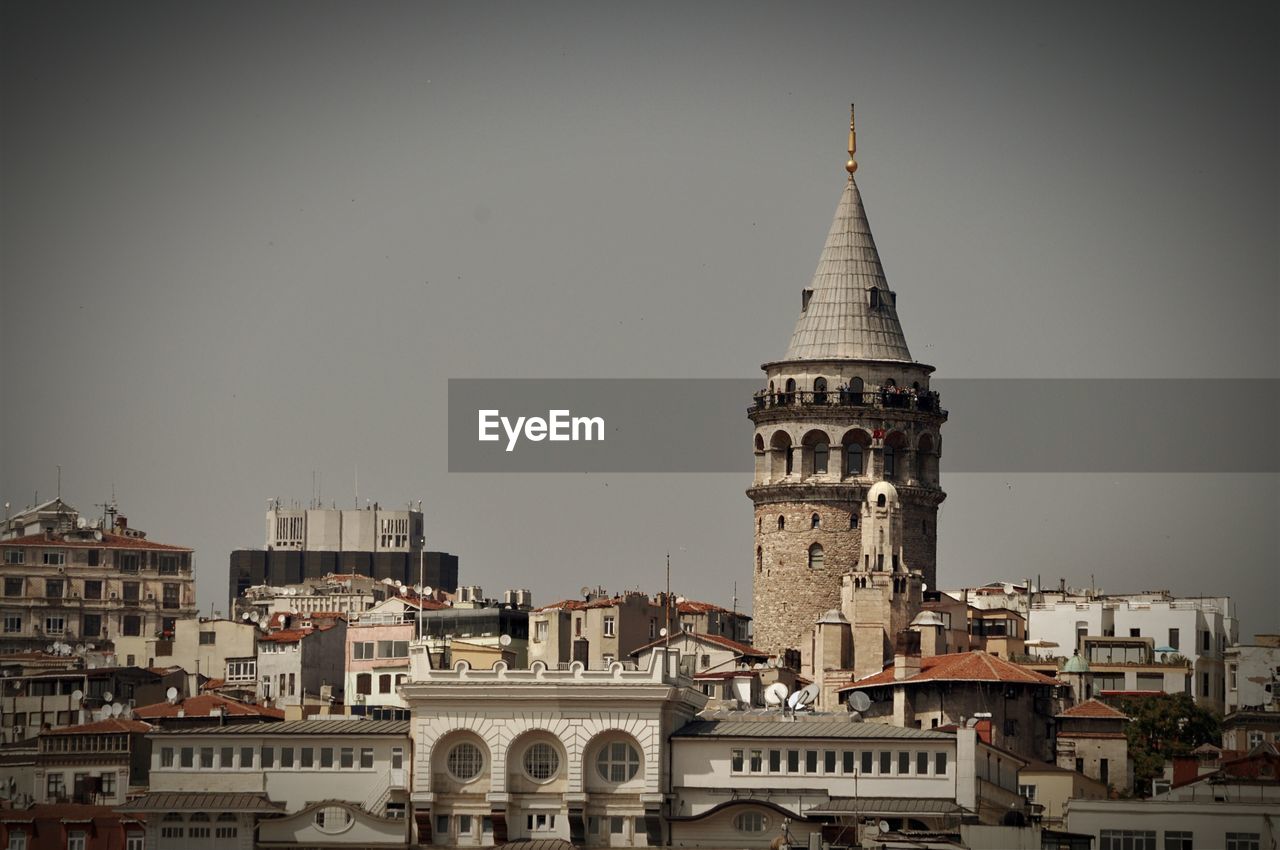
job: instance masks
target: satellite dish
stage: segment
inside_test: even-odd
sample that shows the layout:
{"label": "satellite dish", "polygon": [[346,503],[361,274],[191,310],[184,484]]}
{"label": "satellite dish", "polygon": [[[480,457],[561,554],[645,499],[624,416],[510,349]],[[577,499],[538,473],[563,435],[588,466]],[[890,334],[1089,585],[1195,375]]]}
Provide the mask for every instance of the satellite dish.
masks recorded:
{"label": "satellite dish", "polygon": [[104,703],[112,703],[114,694],[110,691],[106,691],[102,696]]}
{"label": "satellite dish", "polygon": [[584,586],[580,588],[580,593],[582,596],[586,596],[590,593],[591,589],[589,586]]}
{"label": "satellite dish", "polygon": [[400,588],[404,586],[400,580],[395,580],[394,582],[394,586],[398,588]]}
{"label": "satellite dish", "polygon": [[71,699],[73,703],[79,703],[83,698],[84,694],[82,690],[76,689],[71,695]]}
{"label": "satellite dish", "polygon": [[422,590],[423,594],[428,596],[433,595],[434,589],[430,586],[424,586]]}
{"label": "satellite dish", "polygon": [[245,621],[250,621],[250,613],[246,612],[242,614],[242,620]]}
{"label": "satellite dish", "polygon": [[96,541],[102,541],[103,537],[103,532],[99,529],[95,529],[93,536]]}
{"label": "satellite dish", "polygon": [[124,704],[120,703],[116,703],[111,706],[111,715],[114,717],[119,717],[123,712],[125,708]]}
{"label": "satellite dish", "polygon": [[848,703],[851,711],[864,712],[871,706],[871,701],[868,695],[862,691],[855,691],[850,697]]}
{"label": "satellite dish", "polygon": [[110,715],[110,709],[106,706],[101,706],[95,713],[95,715],[99,721],[106,720]]}
{"label": "satellite dish", "polygon": [[423,590],[423,586],[419,584],[416,584],[412,587],[415,593],[421,594]]}
{"label": "satellite dish", "polygon": [[504,647],[511,645],[512,640],[511,636],[508,634],[502,634],[499,638],[499,644]]}
{"label": "satellite dish", "polygon": [[83,516],[77,517],[76,525],[78,529],[83,529],[87,527],[88,523],[87,519]]}
{"label": "satellite dish", "polygon": [[820,695],[820,688],[815,684],[811,684],[792,694],[787,701],[788,706],[794,710],[799,710],[807,707]]}
{"label": "satellite dish", "polygon": [[56,650],[56,644],[49,644],[46,648],[46,653],[50,654],[54,654]]}
{"label": "satellite dish", "polygon": [[78,654],[84,654],[87,648],[85,644],[77,644],[74,651]]}
{"label": "satellite dish", "polygon": [[668,630],[664,627],[659,630],[659,635],[663,637],[664,637],[668,634]]}
{"label": "satellite dish", "polygon": [[965,726],[968,728],[975,728],[978,722],[978,718],[974,717],[976,718],[971,718],[966,721]]}
{"label": "satellite dish", "polygon": [[166,699],[171,704],[175,703],[178,696],[178,690],[174,687],[169,687],[166,692]]}
{"label": "satellite dish", "polygon": [[788,690],[785,684],[778,682],[767,687],[764,693],[764,700],[766,705],[774,707],[781,705],[788,695]]}
{"label": "satellite dish", "polygon": [[261,618],[259,612],[255,610],[245,615],[247,619],[254,623],[258,623]]}
{"label": "satellite dish", "polygon": [[881,834],[890,832],[890,826],[887,821],[882,819],[878,823],[878,829]]}
{"label": "satellite dish", "polygon": [[411,588],[405,585],[398,585],[398,588],[400,595],[405,595],[407,596],[410,592]]}

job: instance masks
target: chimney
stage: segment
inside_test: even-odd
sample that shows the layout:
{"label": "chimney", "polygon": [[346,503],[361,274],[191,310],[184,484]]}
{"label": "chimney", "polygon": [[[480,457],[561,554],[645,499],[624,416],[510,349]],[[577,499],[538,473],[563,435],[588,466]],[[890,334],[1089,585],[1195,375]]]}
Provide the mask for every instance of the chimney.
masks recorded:
{"label": "chimney", "polygon": [[901,680],[909,678],[919,673],[921,669],[920,642],[920,633],[913,631],[905,630],[898,633],[895,640],[894,669],[894,680]]}

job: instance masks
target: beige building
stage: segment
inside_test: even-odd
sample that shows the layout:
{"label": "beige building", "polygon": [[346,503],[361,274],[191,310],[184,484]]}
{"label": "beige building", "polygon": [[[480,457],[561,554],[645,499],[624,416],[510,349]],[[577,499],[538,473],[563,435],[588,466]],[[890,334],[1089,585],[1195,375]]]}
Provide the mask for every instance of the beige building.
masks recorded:
{"label": "beige building", "polygon": [[194,839],[214,839],[218,848],[347,846],[352,847],[404,847],[408,839],[405,806],[411,770],[408,722],[330,719],[161,731],[151,734],[150,788],[145,795],[118,810],[147,815],[147,848],[154,850],[190,850]]}
{"label": "beige building", "polygon": [[1045,826],[1060,827],[1064,821],[1067,803],[1071,800],[1106,799],[1108,795],[1107,785],[1073,770],[1044,762],[1032,761],[1019,770],[1019,792],[1030,804],[1032,812],[1040,817]]}
{"label": "beige building", "polygon": [[[933,368],[913,359],[898,319],[896,297],[885,277],[853,171],[854,132],[850,124],[848,177],[812,282],[801,291],[801,313],[783,358],[764,364],[766,386],[757,393],[749,414],[754,426],[755,473],[749,493],[755,508],[754,643],[782,659],[789,650],[807,651],[812,625],[828,611],[842,606],[842,578],[851,570],[894,573],[918,570],[929,587],[935,587],[937,510],[945,497],[938,480],[942,425],[948,418],[929,382]],[[893,552],[878,544],[872,552],[860,527],[871,487],[878,482],[892,482],[898,490],[903,528]]]}
{"label": "beige building", "polygon": [[1132,767],[1129,761],[1125,727],[1129,719],[1125,714],[1095,699],[1090,699],[1066,709],[1057,715],[1058,724],[1056,732],[1056,762],[1059,767],[1077,772],[1096,780],[1106,786],[1125,791],[1133,789]]}
{"label": "beige building", "polygon": [[0,580],[4,584],[0,604],[0,653],[13,653],[66,645],[70,647],[108,646],[121,638],[172,637],[178,620],[196,617],[193,550],[148,540],[145,533],[129,526],[127,518],[110,510],[101,521],[91,523],[68,505],[59,501],[27,511],[9,521],[10,536],[0,542]]}
{"label": "beige building", "polygon": [[629,662],[631,654],[640,647],[660,637],[660,631],[670,623],[673,630],[677,627],[679,615],[673,599],[670,610],[659,600],[637,591],[611,597],[600,589],[588,590],[583,600],[566,600],[536,609],[529,615],[530,628],[528,658],[530,664],[539,660],[553,669],[566,666],[572,661],[579,661],[592,670],[605,669],[615,661]]}

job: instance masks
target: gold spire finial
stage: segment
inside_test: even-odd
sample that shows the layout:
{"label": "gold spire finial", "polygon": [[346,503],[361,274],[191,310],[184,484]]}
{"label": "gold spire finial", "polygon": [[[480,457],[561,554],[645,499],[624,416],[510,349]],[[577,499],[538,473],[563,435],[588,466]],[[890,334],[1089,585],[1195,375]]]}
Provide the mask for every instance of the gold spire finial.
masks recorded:
{"label": "gold spire finial", "polygon": [[846,169],[851,179],[857,168],[857,163],[855,158],[856,146],[856,136],[855,123],[854,104],[851,103],[850,110],[850,123],[848,145],[849,160],[846,164]]}

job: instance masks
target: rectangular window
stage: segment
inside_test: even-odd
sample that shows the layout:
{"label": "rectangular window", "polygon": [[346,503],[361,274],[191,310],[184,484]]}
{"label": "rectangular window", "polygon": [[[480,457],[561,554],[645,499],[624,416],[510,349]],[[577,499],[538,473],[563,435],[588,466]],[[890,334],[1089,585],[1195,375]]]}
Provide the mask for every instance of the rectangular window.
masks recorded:
{"label": "rectangular window", "polygon": [[805,753],[805,772],[810,774],[818,772],[819,756],[818,751],[814,750],[807,750]]}
{"label": "rectangular window", "polygon": [[274,747],[263,746],[260,755],[260,769],[269,769],[274,767]]}
{"label": "rectangular window", "polygon": [[882,775],[890,775],[892,768],[892,753],[885,751],[879,752],[879,773]]}
{"label": "rectangular window", "polygon": [[1168,640],[1167,642],[1169,647],[1175,650],[1179,649],[1179,641],[1180,637],[1178,628],[1168,628]]}
{"label": "rectangular window", "polygon": [[759,750],[751,750],[750,757],[749,768],[751,773],[760,773],[763,769],[763,751]]}
{"label": "rectangular window", "polygon": [[200,750],[200,768],[210,769],[214,767],[214,748],[210,747],[202,747]]}
{"label": "rectangular window", "polygon": [[1201,697],[1208,697],[1210,694],[1210,673],[1206,672],[1202,673],[1201,684]]}
{"label": "rectangular window", "polygon": [[1260,850],[1261,844],[1261,835],[1257,833],[1233,832],[1226,832],[1226,850]]}
{"label": "rectangular window", "polygon": [[43,553],[43,564],[49,566],[63,566],[66,562],[66,557],[65,552],[57,551],[47,551]]}
{"label": "rectangular window", "polygon": [[781,772],[781,750],[769,750],[769,771],[772,773],[777,773]]}
{"label": "rectangular window", "polygon": [[923,776],[928,774],[929,770],[929,754],[924,751],[917,753],[916,760],[916,773]]}
{"label": "rectangular window", "polygon": [[833,774],[837,772],[837,752],[830,750],[824,751],[824,773]]}
{"label": "rectangular window", "polygon": [[908,752],[899,752],[898,757],[898,774],[905,775],[910,773],[911,759],[911,754]]}
{"label": "rectangular window", "polygon": [[86,580],[83,585],[84,591],[84,598],[89,599],[98,600],[102,599],[102,594],[103,584],[101,580]]}
{"label": "rectangular window", "polygon": [[140,598],[140,582],[122,582],[122,597],[125,602],[138,602]]}
{"label": "rectangular window", "polygon": [[340,758],[339,763],[341,768],[346,769],[354,768],[355,760],[354,748],[346,747],[340,748]]}
{"label": "rectangular window", "polygon": [[280,751],[280,768],[294,768],[294,749],[291,747],[282,747]]}
{"label": "rectangular window", "polygon": [[180,586],[176,584],[167,583],[162,586],[162,607],[165,609],[178,609],[180,606]]}
{"label": "rectangular window", "polygon": [[731,772],[742,772],[744,763],[744,751],[740,749],[735,749],[731,751]]}
{"label": "rectangular window", "polygon": [[622,835],[624,831],[624,817],[609,817],[610,829],[610,833],[614,835]]}
{"label": "rectangular window", "polygon": [[302,747],[300,755],[300,767],[305,768],[312,768],[314,765],[314,752],[313,748],[307,747]]}
{"label": "rectangular window", "polygon": [[160,767],[169,768],[173,767],[174,761],[174,749],[171,747],[162,747],[160,751]]}
{"label": "rectangular window", "polygon": [[25,559],[24,551],[19,549],[6,549],[4,555],[4,564],[19,565],[24,563]]}
{"label": "rectangular window", "polygon": [[64,594],[64,581],[59,579],[46,579],[45,584],[45,596],[49,598],[62,598]]}
{"label": "rectangular window", "polygon": [[176,556],[172,555],[160,555],[159,562],[158,571],[160,575],[178,575],[178,560]]}
{"label": "rectangular window", "polygon": [[44,630],[46,634],[53,635],[62,635],[65,630],[65,619],[60,616],[46,616],[44,622]]}
{"label": "rectangular window", "polygon": [[374,658],[374,642],[356,642],[352,644],[353,650],[352,658],[355,660],[369,660]]}
{"label": "rectangular window", "polygon": [[334,751],[332,747],[322,747],[320,750],[320,768],[332,768],[334,764]]}
{"label": "rectangular window", "polygon": [[873,772],[873,761],[874,757],[872,751],[863,751],[861,754],[861,773],[865,775],[871,775]]}
{"label": "rectangular window", "polygon": [[240,751],[239,769],[252,769],[254,760],[254,747],[241,746]]}
{"label": "rectangular window", "polygon": [[467,814],[458,815],[457,823],[458,823],[457,835],[462,836],[467,836],[471,835],[473,827],[473,819],[471,815]]}
{"label": "rectangular window", "polygon": [[194,749],[191,747],[182,747],[180,750],[180,766],[184,768],[190,768],[194,767]]}
{"label": "rectangular window", "polygon": [[438,835],[442,835],[446,836],[450,834],[450,817],[447,815],[436,815],[435,833]]}
{"label": "rectangular window", "polygon": [[116,790],[116,785],[117,775],[113,772],[105,772],[100,774],[99,781],[100,792],[107,797],[114,797]]}
{"label": "rectangular window", "polygon": [[24,591],[24,578],[6,577],[4,580],[4,595],[7,597],[19,597],[23,595]]}
{"label": "rectangular window", "polygon": [[546,642],[548,635],[548,630],[549,626],[548,621],[545,620],[535,621],[534,642]]}
{"label": "rectangular window", "polygon": [[216,632],[212,631],[201,631],[199,635],[199,645],[206,646],[216,645]]}
{"label": "rectangular window", "polygon": [[616,621],[614,616],[605,616],[603,619],[603,633],[605,637],[612,637],[616,636],[615,625]]}
{"label": "rectangular window", "polygon": [[67,850],[86,850],[86,833],[82,831],[69,831],[67,838]]}
{"label": "rectangular window", "polygon": [[221,748],[220,757],[220,766],[224,768],[234,768],[234,747],[225,746]]}
{"label": "rectangular window", "polygon": [[1028,802],[1034,802],[1036,798],[1036,791],[1037,789],[1035,785],[1021,784],[1019,787],[1019,794],[1025,798]]}
{"label": "rectangular window", "polygon": [[1189,831],[1177,831],[1167,830],[1164,834],[1164,850],[1193,850],[1193,833]]}
{"label": "rectangular window", "polygon": [[121,552],[117,554],[117,566],[120,572],[134,574],[138,573],[140,564],[140,558],[138,553],[134,552]]}
{"label": "rectangular window", "polygon": [[87,565],[91,567],[97,567],[101,565],[101,550],[97,549],[90,549],[87,553]]}
{"label": "rectangular window", "polygon": [[20,633],[22,630],[22,618],[18,615],[6,615],[4,619],[4,626],[3,628],[5,633]]}
{"label": "rectangular window", "polygon": [[856,766],[856,753],[853,751],[844,751],[842,754],[842,772],[847,775],[851,775],[855,772]]}
{"label": "rectangular window", "polygon": [[362,748],[360,751],[360,767],[363,769],[370,769],[374,767],[374,752],[372,748]]}
{"label": "rectangular window", "polygon": [[1100,843],[1099,850],[1156,850],[1156,832],[1151,830],[1125,830],[1103,829],[1100,833]]}
{"label": "rectangular window", "polygon": [[798,773],[800,768],[800,754],[798,750],[787,750],[787,773]]}
{"label": "rectangular window", "polygon": [[947,772],[948,753],[944,752],[936,752],[934,759],[934,771],[935,775],[945,775]]}
{"label": "rectangular window", "polygon": [[59,798],[65,797],[66,793],[64,778],[62,773],[49,773],[46,777],[46,798],[48,802],[57,802]]}

